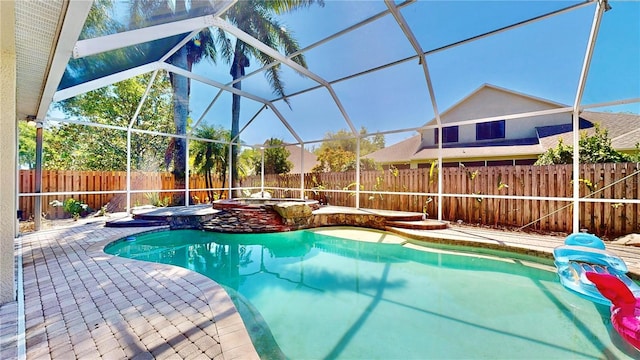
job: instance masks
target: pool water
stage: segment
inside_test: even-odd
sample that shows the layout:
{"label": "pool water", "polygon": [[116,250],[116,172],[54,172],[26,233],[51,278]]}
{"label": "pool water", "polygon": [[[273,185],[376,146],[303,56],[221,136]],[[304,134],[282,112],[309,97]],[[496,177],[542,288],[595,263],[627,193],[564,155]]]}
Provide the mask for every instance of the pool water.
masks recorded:
{"label": "pool water", "polygon": [[104,252],[134,259],[177,265],[203,274],[223,285],[236,305],[261,358],[318,359],[459,359],[538,358],[549,359],[607,358],[626,359],[637,355],[611,328],[608,309],[572,294],[561,286],[555,273],[544,267],[517,260],[428,249],[416,250],[398,243],[382,243],[355,241],[308,230],[273,234],[223,234],[190,230],[179,230],[138,235],[134,241],[119,241],[108,245]]}

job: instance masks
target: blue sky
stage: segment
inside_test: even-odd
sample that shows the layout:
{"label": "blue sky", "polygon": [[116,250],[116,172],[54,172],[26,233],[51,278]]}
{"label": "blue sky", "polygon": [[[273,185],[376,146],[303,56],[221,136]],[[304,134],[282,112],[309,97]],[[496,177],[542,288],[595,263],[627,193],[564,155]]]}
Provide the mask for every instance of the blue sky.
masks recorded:
{"label": "blue sky", "polygon": [[[573,104],[595,8],[593,4],[576,10],[427,56],[438,109],[442,112],[483,84],[488,83],[569,105]],[[351,120],[357,128],[364,126],[371,132],[421,126],[434,116],[422,70],[417,61],[409,61],[394,67],[335,84],[334,88]],[[576,3],[571,1],[422,1],[404,8],[402,13],[425,51]],[[583,98],[583,105],[640,97],[640,2],[610,1],[613,9],[604,14]],[[392,17],[386,17],[305,53],[309,70],[329,81],[413,55],[414,51]],[[384,3],[377,1],[326,1],[325,7],[313,7],[281,17],[283,24],[299,41],[303,48],[385,9]],[[292,109],[281,102],[275,103],[304,141],[321,139],[325,132],[348,128],[338,108],[324,88],[303,95],[290,98]],[[295,141],[276,117],[267,111],[259,115],[241,138],[250,145],[261,142],[267,132],[286,141]],[[259,75],[243,82],[243,88],[269,99],[274,97],[263,76]],[[314,82],[287,70],[284,77],[287,89],[290,93],[309,86]],[[226,64],[217,69],[197,70],[222,82],[230,81]],[[230,99],[217,105],[209,118],[223,119],[230,112]],[[260,105],[242,100],[242,123],[253,116]],[[640,112],[640,104],[635,104],[599,110]],[[388,145],[415,134],[415,132],[387,136]],[[259,65],[253,63],[251,69],[257,69]]]}
{"label": "blue sky", "polygon": [[[483,84],[488,83],[568,105],[574,102],[595,6],[591,5],[453,48],[429,55],[427,59],[438,109],[442,112]],[[434,114],[422,69],[415,59],[386,69],[337,83],[333,87],[346,113],[357,128],[365,126],[370,132],[419,127],[431,120]],[[580,2],[557,0],[553,1],[421,1],[401,9],[402,13],[425,52],[432,49]],[[591,104],[640,97],[640,1],[611,1],[613,9],[604,14],[582,103]],[[310,72],[331,81],[416,54],[392,16],[388,15],[375,22],[306,52],[305,56]],[[314,6],[280,17],[284,27],[293,34],[303,48],[386,9],[383,1],[347,1],[325,0],[325,7]],[[326,133],[348,128],[339,108],[326,89],[321,88],[289,99],[291,107],[279,100],[274,104],[304,141],[321,140]],[[246,144],[258,144],[270,137],[281,138],[288,142],[297,141],[269,109],[256,115],[262,104],[243,98],[241,114],[241,127],[255,116],[255,120],[240,137]],[[218,90],[193,80],[190,106],[192,118],[198,119]],[[230,127],[231,95],[225,92],[203,119],[206,124]],[[228,65],[221,62],[216,66],[204,60],[193,71],[225,84],[231,81]],[[275,98],[263,75],[259,74],[241,82],[243,90],[267,99]],[[283,65],[283,78],[288,94],[317,85]],[[594,110],[640,112],[640,103]],[[391,144],[415,134],[409,132],[387,136],[387,144]],[[261,68],[254,60],[246,73]]]}

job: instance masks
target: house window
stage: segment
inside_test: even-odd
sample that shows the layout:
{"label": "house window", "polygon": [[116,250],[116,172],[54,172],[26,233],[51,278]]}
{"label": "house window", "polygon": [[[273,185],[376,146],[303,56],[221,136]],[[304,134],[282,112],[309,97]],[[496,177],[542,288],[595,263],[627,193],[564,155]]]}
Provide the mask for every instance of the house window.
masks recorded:
{"label": "house window", "polygon": [[514,165],[514,161],[512,160],[493,160],[491,161],[487,161],[486,166],[510,166]]}
{"label": "house window", "polygon": [[500,120],[491,122],[477,123],[476,126],[476,140],[484,140],[505,138],[505,120]]}
{"label": "house window", "polygon": [[[448,127],[443,127],[442,130],[444,140],[443,143],[449,143],[458,142],[458,126],[452,126]],[[435,129],[434,130],[434,134],[435,144],[439,144],[439,133],[437,128]]]}

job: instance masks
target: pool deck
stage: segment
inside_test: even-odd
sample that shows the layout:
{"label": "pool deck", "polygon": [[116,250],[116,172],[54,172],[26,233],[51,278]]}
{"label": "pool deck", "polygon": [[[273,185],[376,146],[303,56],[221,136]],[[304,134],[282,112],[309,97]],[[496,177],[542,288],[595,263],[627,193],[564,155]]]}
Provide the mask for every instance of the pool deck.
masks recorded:
{"label": "pool deck", "polygon": [[[23,235],[18,240],[15,254],[23,259],[24,317],[17,301],[0,306],[0,358],[60,359],[75,358],[133,359],[172,358],[197,359],[258,359],[257,354],[239,315],[226,293],[218,284],[202,275],[174,266],[141,262],[107,255],[102,250],[105,245],[117,239],[146,231],[163,230],[167,227],[145,228],[107,228],[104,221],[114,218],[92,218],[62,224],[49,229]],[[367,232],[357,240],[398,243],[413,247],[420,241],[488,247],[520,252],[550,255],[554,247],[562,244],[564,236],[548,236],[453,225],[449,229],[428,231],[397,229],[392,231],[412,238],[411,242],[392,233]],[[640,248],[608,244],[607,249],[623,258],[633,275],[640,276]],[[319,228],[313,231],[328,232],[335,236],[355,234],[353,228]],[[26,355],[19,346],[21,336],[26,342]],[[21,335],[19,318],[24,318],[25,332]]]}

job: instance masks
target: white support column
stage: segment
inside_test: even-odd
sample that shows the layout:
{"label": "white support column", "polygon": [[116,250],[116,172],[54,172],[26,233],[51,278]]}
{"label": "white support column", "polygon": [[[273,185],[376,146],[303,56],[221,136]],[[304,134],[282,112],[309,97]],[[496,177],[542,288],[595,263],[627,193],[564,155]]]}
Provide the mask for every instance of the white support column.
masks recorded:
{"label": "white support column", "polygon": [[2,157],[0,157],[0,215],[0,304],[16,301],[14,245],[17,211],[16,201],[17,187],[16,176],[18,170],[16,161],[17,157],[17,148],[16,89],[16,60],[15,37],[15,1],[0,1],[0,84],[0,129],[0,147],[2,151]]}
{"label": "white support column", "polygon": [[131,119],[127,128],[127,164],[126,187],[126,212],[129,213],[131,212],[131,134],[133,126],[137,119],[152,87],[159,70],[155,69],[152,74],[145,90],[139,102],[135,112]]}
{"label": "white support column", "polygon": [[189,156],[190,138],[191,137],[187,136],[185,142],[186,147],[185,166],[185,200],[184,204],[185,206],[189,206],[191,205],[190,200],[190,177]]}
{"label": "white support column", "polygon": [[579,212],[580,204],[579,183],[580,175],[579,148],[579,113],[577,109],[572,113],[572,125],[573,133],[572,142],[573,146],[572,179],[573,181],[572,186],[573,196],[572,231],[574,233],[578,233],[580,228],[580,210]]}
{"label": "white support column", "polygon": [[356,146],[357,144],[356,151],[356,182],[355,180],[356,187],[355,194],[356,192],[355,206],[356,210],[360,208],[360,155],[360,146],[361,138],[359,135],[356,139],[357,141]]}
{"label": "white support column", "polygon": [[126,212],[131,214],[131,127],[127,131],[127,161],[126,190]]}
{"label": "white support column", "polygon": [[[442,221],[442,212],[443,214],[442,208],[443,208],[442,204],[444,196],[442,195],[443,191],[443,168],[442,163],[443,165],[442,152],[442,145],[444,141],[443,136],[442,126],[440,120],[439,115],[437,116],[438,132],[439,136],[438,153],[438,200],[437,217],[438,221]],[[434,104],[434,110],[436,107],[434,102]]]}
{"label": "white support column", "polygon": [[[36,120],[36,138],[35,179],[35,183],[34,192],[40,194],[42,191],[42,166],[43,144],[43,120]],[[42,195],[37,195],[34,200],[34,230],[38,232],[41,228],[42,208]]]}
{"label": "white support column", "polygon": [[429,71],[425,54],[413,32],[398,9],[396,4],[390,0],[385,0],[385,3],[408,40],[414,49],[420,60],[419,63],[422,67],[434,113],[435,120],[438,127],[439,140],[438,151],[438,203],[437,218],[440,222],[442,219],[443,184],[442,165],[442,145],[443,141],[442,136],[442,129],[440,115],[437,104]]}
{"label": "white support column", "polygon": [[[15,155],[15,170],[16,168],[14,179],[16,185],[15,188],[16,190],[14,194],[14,203],[16,208],[16,212],[20,210],[20,169],[19,152],[20,151],[16,150]],[[14,237],[18,237],[20,234],[20,229],[19,224],[20,218],[16,215],[19,215],[16,213],[15,225],[14,232]],[[19,130],[17,125],[14,132],[14,136],[16,140],[16,148],[18,147],[19,137]],[[2,116],[0,113],[0,117]]]}
{"label": "white support column", "polygon": [[228,199],[232,199],[233,197],[233,193],[232,174],[232,170],[234,165],[233,162],[233,145],[232,141],[229,142],[228,165],[228,170],[227,174],[228,178],[228,188],[229,190]]}
{"label": "white support column", "polygon": [[304,200],[305,199],[304,190],[304,173],[305,175],[304,168],[304,143],[300,143],[300,148],[301,146],[300,153],[300,160],[301,158],[300,165],[300,198]]}
{"label": "white support column", "polygon": [[264,197],[264,179],[265,171],[264,167],[265,163],[265,147],[263,146],[260,147],[261,151],[261,197]]}
{"label": "white support column", "polygon": [[574,103],[572,120],[573,128],[573,221],[573,233],[579,232],[580,228],[580,213],[579,209],[580,205],[579,184],[580,173],[579,172],[579,119],[580,107],[594,49],[603,13],[611,8],[606,0],[597,0],[588,43],[585,54]]}

